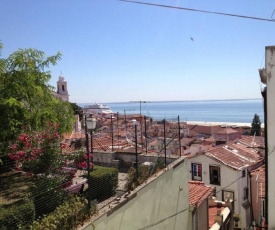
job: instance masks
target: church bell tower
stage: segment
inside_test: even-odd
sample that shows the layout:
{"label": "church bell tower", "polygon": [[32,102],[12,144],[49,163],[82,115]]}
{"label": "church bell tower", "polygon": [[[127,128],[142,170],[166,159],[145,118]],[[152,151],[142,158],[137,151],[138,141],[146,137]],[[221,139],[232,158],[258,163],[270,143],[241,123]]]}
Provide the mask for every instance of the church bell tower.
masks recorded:
{"label": "church bell tower", "polygon": [[65,77],[61,75],[60,77],[59,75],[59,80],[57,82],[57,93],[62,100],[65,101],[69,101],[69,96],[67,88],[67,81],[63,78]]}

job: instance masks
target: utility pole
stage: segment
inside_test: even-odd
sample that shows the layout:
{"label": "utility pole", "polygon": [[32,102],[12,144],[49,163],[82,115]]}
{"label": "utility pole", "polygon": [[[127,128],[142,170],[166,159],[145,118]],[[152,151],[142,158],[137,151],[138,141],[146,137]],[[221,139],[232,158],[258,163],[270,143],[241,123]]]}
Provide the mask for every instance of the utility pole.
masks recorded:
{"label": "utility pole", "polygon": [[145,117],[145,141],[146,155],[148,153],[147,144],[147,129],[146,124],[147,126],[146,122],[146,118],[147,119],[145,115],[144,119]]}
{"label": "utility pole", "polygon": [[143,150],[143,140],[142,125],[142,116],[141,103],[146,103],[151,101],[143,101],[139,100],[141,101],[129,101],[132,103],[139,103],[140,105],[140,117],[141,131],[141,138],[142,152]]}
{"label": "utility pole", "polygon": [[165,168],[167,166],[166,159],[166,120],[165,119],[163,120],[164,126],[164,145],[165,159]]}
{"label": "utility pole", "polygon": [[140,103],[140,115],[140,117],[142,113],[141,112],[142,112],[141,109],[141,103],[147,103],[151,101],[129,101],[132,103]]}
{"label": "utility pole", "polygon": [[178,131],[179,145],[179,152],[181,158],[181,141],[180,136],[181,138],[180,131],[180,117],[178,114]]}
{"label": "utility pole", "polygon": [[136,165],[135,164],[136,168],[136,181],[138,178],[138,174],[139,176],[138,169],[138,149],[137,140],[138,142],[137,137],[137,126],[135,123],[135,142],[136,156],[136,163],[135,161]]}
{"label": "utility pole", "polygon": [[117,132],[118,144],[119,142],[119,131],[118,124],[119,116],[119,112],[117,112]]}
{"label": "utility pole", "polygon": [[113,117],[111,114],[111,134],[112,148],[112,152],[113,150]]}

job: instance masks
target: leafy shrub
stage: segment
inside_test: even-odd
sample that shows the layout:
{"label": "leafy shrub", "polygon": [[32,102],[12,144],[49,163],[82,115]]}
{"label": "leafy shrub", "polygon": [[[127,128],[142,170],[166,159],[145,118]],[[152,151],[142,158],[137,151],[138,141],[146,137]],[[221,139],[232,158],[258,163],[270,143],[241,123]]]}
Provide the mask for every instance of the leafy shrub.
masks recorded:
{"label": "leafy shrub", "polygon": [[157,162],[154,166],[140,165],[138,168],[138,179],[136,169],[135,167],[131,167],[128,172],[128,180],[125,186],[126,189],[129,190],[133,190],[138,186],[143,183],[154,173],[158,171],[163,168],[164,168],[164,166],[163,162]]}
{"label": "leafy shrub", "polygon": [[57,207],[58,206],[68,199],[69,195],[68,194],[64,189],[67,183],[66,178],[65,180],[62,176],[60,177],[49,178],[47,177],[42,177],[37,180],[36,179],[35,185],[30,191],[35,207],[36,217],[39,217],[54,211]]}
{"label": "leafy shrub", "polygon": [[138,167],[138,178],[136,178],[137,176],[136,169],[135,167],[131,167],[128,172],[128,180],[126,185],[126,189],[128,190],[132,190],[136,188],[136,187],[144,182],[150,176],[150,172],[151,166],[142,165]]}
{"label": "leafy shrub", "polygon": [[0,156],[0,174],[6,172],[10,171],[13,167],[14,169],[15,163],[15,161],[11,159],[7,156]]}
{"label": "leafy shrub", "polygon": [[[42,230],[46,229],[57,230],[63,229],[61,230],[69,230],[74,229],[80,224],[84,222],[90,215],[89,211],[87,208],[87,202],[88,201],[83,198],[77,197],[73,197],[60,206],[52,213],[38,220],[33,222],[33,223],[30,227],[31,230]],[[95,210],[95,206],[93,210],[94,212]]]}
{"label": "leafy shrub", "polygon": [[11,205],[7,205],[3,206],[0,207],[0,230],[7,230],[14,229],[12,230],[20,229],[19,227],[25,226],[33,222],[35,217],[35,212],[34,205],[31,200],[27,200],[23,202],[18,202]]}
{"label": "leafy shrub", "polygon": [[[90,174],[91,178],[91,199],[103,200],[108,198],[116,194],[116,190],[118,183],[118,170],[115,168],[103,167],[99,166],[95,166]],[[86,190],[86,195],[88,195],[87,192]]]}

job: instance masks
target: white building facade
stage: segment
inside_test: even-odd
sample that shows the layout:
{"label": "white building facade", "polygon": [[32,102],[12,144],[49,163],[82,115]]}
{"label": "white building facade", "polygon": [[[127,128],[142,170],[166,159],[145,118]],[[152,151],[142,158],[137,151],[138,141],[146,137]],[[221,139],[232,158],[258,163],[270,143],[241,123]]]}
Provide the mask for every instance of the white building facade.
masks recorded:
{"label": "white building facade", "polygon": [[275,185],[272,180],[275,173],[275,169],[274,165],[275,159],[275,117],[274,119],[275,111],[275,106],[274,102],[275,94],[275,46],[266,46],[265,49],[265,68],[259,70],[260,75],[262,83],[266,84],[266,87],[262,93],[265,101],[265,124],[266,146],[266,154],[265,152],[266,160],[266,172],[267,170],[266,179],[266,192],[267,190],[266,199],[266,205],[267,209],[266,210],[268,229],[275,229],[275,220],[273,211],[273,207],[275,207]]}

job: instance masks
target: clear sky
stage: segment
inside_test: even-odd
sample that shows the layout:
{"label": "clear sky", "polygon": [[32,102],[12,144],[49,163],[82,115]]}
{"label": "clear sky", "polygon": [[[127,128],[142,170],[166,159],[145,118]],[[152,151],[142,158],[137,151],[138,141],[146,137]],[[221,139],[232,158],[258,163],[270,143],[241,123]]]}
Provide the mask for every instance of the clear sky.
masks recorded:
{"label": "clear sky", "polygon": [[[3,44],[2,57],[6,57],[19,48],[35,48],[43,51],[49,56],[61,51],[62,59],[58,65],[50,68],[52,74],[51,85],[55,86],[61,71],[68,83],[68,88],[71,102],[84,103],[124,102],[141,100],[152,101],[224,99],[238,99],[261,98],[261,86],[259,78],[258,69],[264,67],[265,46],[275,45],[275,21],[271,22],[210,14],[129,3],[115,0],[49,0],[45,1],[29,0],[0,0],[0,39]],[[271,19],[275,6],[274,0],[173,0],[142,0],[145,2],[249,16]]]}

